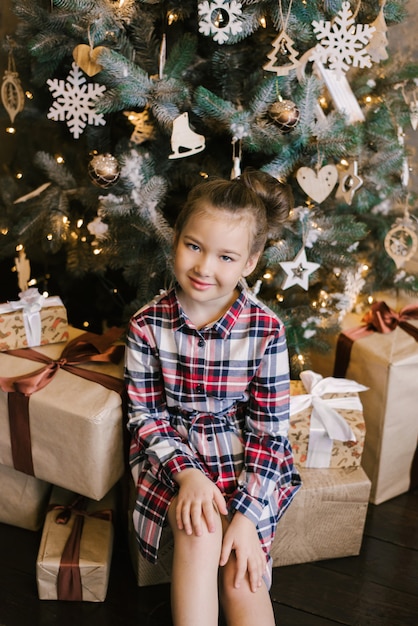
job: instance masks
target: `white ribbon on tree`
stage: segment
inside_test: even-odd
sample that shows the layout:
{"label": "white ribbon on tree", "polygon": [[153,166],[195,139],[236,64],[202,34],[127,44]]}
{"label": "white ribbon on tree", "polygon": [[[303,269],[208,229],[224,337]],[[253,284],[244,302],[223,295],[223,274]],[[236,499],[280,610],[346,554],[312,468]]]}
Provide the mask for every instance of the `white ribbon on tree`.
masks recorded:
{"label": "white ribbon on tree", "polygon": [[63,306],[62,300],[58,297],[50,297],[46,298],[35,288],[31,288],[19,293],[19,301],[10,301],[0,305],[0,314],[10,313],[14,311],[18,311],[22,310],[24,327],[28,344],[29,347],[41,345],[41,335],[42,333],[40,311],[45,306]]}
{"label": "white ribbon on tree", "polygon": [[356,438],[350,426],[337,410],[362,410],[362,405],[358,395],[332,398],[324,398],[324,394],[333,394],[356,393],[369,389],[353,380],[330,377],[324,378],[319,374],[309,370],[301,372],[300,377],[307,393],[290,397],[290,416],[312,407],[310,423],[309,443],[306,467],[317,468],[329,467],[334,440],[343,441],[356,441]]}

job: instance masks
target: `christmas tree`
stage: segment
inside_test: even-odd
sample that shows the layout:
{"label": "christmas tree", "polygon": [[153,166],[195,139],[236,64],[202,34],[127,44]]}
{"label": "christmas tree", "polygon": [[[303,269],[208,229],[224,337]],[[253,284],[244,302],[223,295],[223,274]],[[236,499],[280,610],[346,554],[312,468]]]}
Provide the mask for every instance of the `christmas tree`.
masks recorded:
{"label": "christmas tree", "polygon": [[25,174],[20,180],[12,171],[3,173],[0,200],[1,257],[14,257],[17,246],[23,246],[36,271],[39,286],[49,278],[48,289],[62,295],[75,325],[85,312],[74,311],[88,301],[80,293],[80,284],[88,291],[95,280],[103,287],[94,304],[102,323],[125,323],[135,310],[172,283],[171,260],[172,226],[188,191],[205,176],[237,177],[245,167],[259,168],[291,184],[296,203],[279,241],[269,241],[260,265],[247,282],[279,315],[286,324],[293,374],[306,367],[308,349],[324,349],[326,334],[337,330],[343,315],[378,291],[395,288],[417,293],[418,279],[412,260],[418,248],[413,194],[409,187],[408,147],[404,140],[404,128],[417,125],[418,63],[389,56],[386,30],[407,18],[403,0],[342,1],[338,0],[157,1],[153,0],[13,0],[18,27],[3,44],[11,64],[1,100],[22,147],[15,155],[14,169]]}

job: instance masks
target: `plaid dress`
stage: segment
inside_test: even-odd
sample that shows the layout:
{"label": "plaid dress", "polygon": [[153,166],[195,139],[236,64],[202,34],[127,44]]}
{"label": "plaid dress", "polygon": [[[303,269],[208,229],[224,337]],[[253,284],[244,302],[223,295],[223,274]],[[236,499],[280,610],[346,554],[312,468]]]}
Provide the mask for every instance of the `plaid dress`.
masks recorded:
{"label": "plaid dress", "polygon": [[183,312],[173,289],[160,295],[134,315],[129,324],[126,357],[126,380],[129,402],[129,428],[131,433],[130,462],[132,473],[137,486],[134,525],[141,553],[151,562],[157,561],[158,548],[169,504],[179,489],[173,477],[185,468],[197,468],[211,478],[224,495],[230,512],[240,511],[252,520],[257,528],[261,544],[270,563],[269,553],[277,522],[300,487],[300,477],[294,468],[291,448],[287,438],[289,401],[289,366],[284,327],[277,316],[241,285],[240,294],[229,310],[213,324],[197,330]]}

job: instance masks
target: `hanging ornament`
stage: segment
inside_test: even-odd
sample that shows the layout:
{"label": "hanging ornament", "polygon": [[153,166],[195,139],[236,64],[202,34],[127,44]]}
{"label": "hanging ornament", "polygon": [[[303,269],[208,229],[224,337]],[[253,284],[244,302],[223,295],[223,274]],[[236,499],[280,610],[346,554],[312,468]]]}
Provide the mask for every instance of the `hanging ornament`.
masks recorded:
{"label": "hanging ornament", "polygon": [[103,188],[106,188],[116,183],[120,175],[120,168],[117,159],[112,155],[108,153],[103,154],[95,154],[91,160],[88,167],[88,172],[91,179],[95,184]]}
{"label": "hanging ornament", "polygon": [[212,1],[206,1],[198,3],[198,13],[200,17],[199,24],[199,32],[207,36],[212,35],[215,42],[222,44],[228,41],[229,37],[236,35],[242,32],[242,25],[240,21],[242,13],[242,4],[235,0],[228,2],[221,0],[216,0]]}
{"label": "hanging ornament", "polygon": [[8,68],[4,73],[1,91],[1,101],[9,116],[12,124],[13,124],[16,117],[24,108],[24,94],[13,56],[12,43],[8,55]]}
{"label": "hanging ornament", "polygon": [[47,82],[49,89],[56,100],[50,108],[47,117],[55,121],[66,121],[69,129],[75,139],[79,138],[87,123],[95,125],[105,125],[105,120],[103,114],[95,111],[96,100],[106,91],[106,87],[102,85],[90,83],[86,83],[86,79],[82,74],[78,65],[73,61],[72,68],[66,81],[57,79],[49,79]]}
{"label": "hanging ornament", "polygon": [[291,11],[293,0],[290,0],[286,19],[283,15],[282,0],[279,0],[279,5],[282,29],[272,43],[273,49],[267,56],[270,61],[263,66],[263,70],[274,72],[278,75],[285,76],[299,65],[300,61],[297,59],[298,51],[293,48],[293,41],[286,32]]}
{"label": "hanging ornament", "polygon": [[289,262],[280,262],[280,265],[287,275],[283,283],[282,288],[284,290],[293,286],[298,285],[307,291],[309,287],[309,276],[319,268],[320,264],[307,261],[305,247],[303,246],[296,256],[294,260]]}
{"label": "hanging ornament", "polygon": [[401,88],[402,95],[406,105],[410,108],[410,115],[411,125],[414,131],[418,126],[418,92],[417,79],[414,79],[415,87],[407,93],[406,88],[406,82],[395,85],[395,89]]}
{"label": "hanging ornament", "polygon": [[94,76],[104,68],[97,60],[99,56],[106,48],[101,46],[94,48],[93,40],[91,34],[91,24],[88,29],[88,38],[89,44],[80,44],[75,47],[73,51],[73,58],[75,62],[82,70],[86,74],[90,77]]}
{"label": "hanging ornament", "polygon": [[338,180],[338,171],[336,166],[332,164],[328,164],[320,168],[319,160],[316,167],[316,171],[308,167],[301,167],[296,173],[297,182],[305,193],[313,200],[319,204],[325,200],[329,196]]}
{"label": "hanging ornament", "polygon": [[387,60],[389,55],[387,51],[388,41],[387,35],[386,35],[388,28],[386,24],[384,13],[384,7],[386,3],[386,0],[380,0],[380,10],[378,15],[375,20],[371,25],[375,29],[369,42],[366,48],[372,61],[378,63],[381,61]]}
{"label": "hanging ornament", "polygon": [[145,108],[142,112],[127,111],[123,113],[134,126],[134,129],[130,137],[131,141],[137,144],[141,144],[148,140],[155,138],[155,129],[150,119],[149,110]]}
{"label": "hanging ornament", "polygon": [[240,176],[241,174],[241,169],[242,147],[242,139],[233,138],[232,143],[232,166],[230,178],[232,180]]}
{"label": "hanging ornament", "polygon": [[97,62],[99,55],[107,48],[101,46],[94,48],[86,44],[80,44],[73,49],[73,58],[76,63],[82,70],[86,74],[90,77],[92,77],[98,73],[103,69],[103,66]]}
{"label": "hanging ornament", "polygon": [[21,292],[25,292],[28,288],[28,284],[30,279],[31,272],[31,268],[30,263],[26,256],[25,250],[23,245],[19,244],[16,249],[18,256],[14,258],[16,270],[18,277],[18,285]]}
{"label": "hanging ornament", "polygon": [[105,238],[109,228],[108,224],[102,221],[101,216],[96,216],[91,222],[87,224],[87,228],[90,234],[94,236],[96,240],[100,240]]}
{"label": "hanging ornament", "polygon": [[402,268],[406,262],[414,256],[418,248],[418,239],[415,226],[406,208],[403,218],[398,218],[386,235],[384,242],[384,246],[387,253],[394,261],[397,269]]}
{"label": "hanging ornament", "polygon": [[339,168],[339,185],[335,197],[338,199],[344,199],[347,204],[351,205],[355,192],[363,185],[363,179],[358,174],[358,162],[354,160],[349,163],[348,167]]}
{"label": "hanging ornament", "polygon": [[[406,189],[408,185],[409,181],[409,167],[408,158],[405,152],[402,162],[401,182],[403,187]],[[405,143],[405,134],[402,127],[398,125],[397,130],[397,136],[399,145],[403,148]]]}
{"label": "hanging ornament", "polygon": [[374,25],[356,24],[350,7],[350,3],[345,1],[333,22],[319,21],[313,21],[312,26],[319,42],[313,49],[310,60],[329,65],[329,68],[335,70],[337,76],[343,76],[351,66],[363,68],[371,66],[371,58],[367,46],[375,29]]}
{"label": "hanging ornament", "polygon": [[298,123],[300,119],[300,112],[293,101],[281,99],[271,104],[268,108],[268,113],[270,117],[275,123],[283,134],[286,134],[292,131]]}
{"label": "hanging ornament", "polygon": [[169,155],[168,159],[174,159],[187,157],[205,150],[205,139],[203,135],[199,135],[189,128],[189,121],[188,112],[184,112],[175,119],[173,123],[173,127],[171,139],[171,147],[173,152]]}

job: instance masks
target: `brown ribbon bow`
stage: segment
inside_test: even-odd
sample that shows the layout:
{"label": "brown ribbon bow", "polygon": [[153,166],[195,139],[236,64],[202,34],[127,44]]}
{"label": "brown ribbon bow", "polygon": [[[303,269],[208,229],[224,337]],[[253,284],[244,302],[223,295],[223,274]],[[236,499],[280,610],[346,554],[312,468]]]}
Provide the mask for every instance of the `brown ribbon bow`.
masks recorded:
{"label": "brown ribbon bow", "polygon": [[77,496],[71,505],[52,505],[52,510],[59,510],[55,520],[57,524],[67,524],[73,514],[75,517],[74,522],[69,536],[64,547],[61,557],[57,580],[57,599],[71,601],[83,601],[81,575],[79,564],[81,540],[85,517],[93,517],[102,519],[112,521],[112,511],[108,510],[98,511],[89,513],[86,510],[88,499],[82,496]]}
{"label": "brown ribbon bow", "polygon": [[0,389],[8,393],[8,400],[11,446],[14,468],[27,474],[34,475],[34,471],[31,447],[29,410],[29,399],[32,394],[48,385],[61,368],[75,375],[99,384],[120,394],[123,399],[124,391],[124,381],[104,373],[85,369],[79,366],[84,363],[118,363],[122,357],[124,350],[124,345],[113,345],[115,341],[121,337],[123,330],[118,328],[112,328],[101,336],[91,333],[84,333],[71,341],[66,345],[59,359],[55,360],[30,348],[7,350],[7,354],[39,362],[45,364],[41,368],[28,374],[14,377],[0,377]]}
{"label": "brown ribbon bow", "polygon": [[418,305],[409,305],[400,310],[399,313],[395,312],[383,301],[379,301],[374,303],[362,319],[363,324],[350,330],[340,333],[337,343],[335,363],[333,376],[344,378],[350,361],[352,345],[357,340],[365,337],[375,332],[386,334],[391,332],[398,326],[410,335],[414,340],[418,342],[418,328],[411,324],[409,320],[414,319],[418,319]]}

